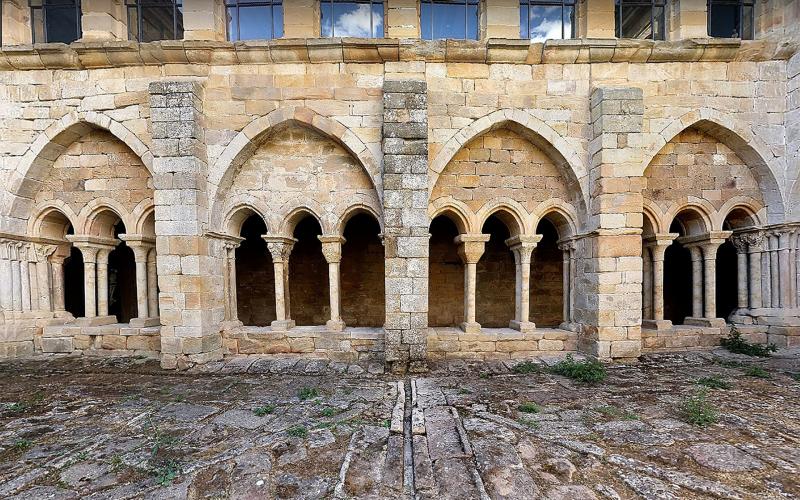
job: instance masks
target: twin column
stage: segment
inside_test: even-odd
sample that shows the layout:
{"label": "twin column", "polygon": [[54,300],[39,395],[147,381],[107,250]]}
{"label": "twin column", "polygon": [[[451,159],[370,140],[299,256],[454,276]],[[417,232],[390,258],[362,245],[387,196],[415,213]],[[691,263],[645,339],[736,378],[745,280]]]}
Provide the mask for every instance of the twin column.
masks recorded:
{"label": "twin column", "polygon": [[684,240],[684,246],[689,249],[691,255],[693,288],[692,293],[692,317],[686,319],[685,323],[703,326],[724,326],[725,319],[716,318],[716,257],[718,248],[731,235],[731,231],[716,231],[701,240]]}
{"label": "twin column", "polygon": [[51,294],[50,258],[59,246],[54,244],[4,239],[0,241],[0,310],[4,312],[0,319],[10,319],[26,317],[41,317],[50,315],[53,311]]}

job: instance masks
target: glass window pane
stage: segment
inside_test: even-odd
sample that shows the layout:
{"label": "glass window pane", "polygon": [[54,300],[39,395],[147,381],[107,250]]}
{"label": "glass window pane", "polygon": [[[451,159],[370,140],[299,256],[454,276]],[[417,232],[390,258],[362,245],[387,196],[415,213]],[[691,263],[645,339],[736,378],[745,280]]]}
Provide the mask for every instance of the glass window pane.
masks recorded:
{"label": "glass window pane", "polygon": [[540,42],[550,39],[562,39],[562,8],[559,6],[540,6],[531,6],[530,25],[530,40]]}
{"label": "glass window pane", "polygon": [[623,5],[621,20],[617,22],[620,23],[620,37],[623,38],[649,39],[653,37],[653,33],[651,23],[651,17],[652,7],[648,6],[627,6]]}
{"label": "glass window pane", "polygon": [[347,2],[337,2],[333,4],[333,32],[335,37],[355,37],[366,38],[371,36],[372,32],[371,17],[372,11],[369,4],[362,4]]}
{"label": "glass window pane", "polygon": [[709,35],[713,37],[730,38],[738,38],[740,34],[738,29],[739,25],[739,6],[730,4],[711,4],[708,15],[709,21]]}
{"label": "glass window pane", "polygon": [[656,40],[665,40],[664,7],[654,7],[653,10],[653,38]]}
{"label": "glass window pane", "polygon": [[47,11],[46,16],[47,24],[45,28],[47,35],[47,42],[54,42],[71,43],[79,38],[77,31],[78,14],[74,5],[68,5],[64,6],[46,6]]}
{"label": "glass window pane", "polygon": [[564,9],[564,38],[575,38],[575,29],[574,25],[575,7],[573,6],[565,6]]}
{"label": "glass window pane", "polygon": [[283,29],[284,24],[283,19],[283,8],[282,4],[277,5],[273,6],[272,10],[273,24],[273,37],[278,38],[283,37],[284,32]]}
{"label": "glass window pane", "polygon": [[754,36],[753,11],[753,6],[745,5],[743,8],[742,22],[742,26],[741,39],[753,40]]}
{"label": "glass window pane", "polygon": [[376,3],[372,5],[372,13],[373,31],[372,36],[376,38],[382,38],[384,35],[384,8],[382,3]]}
{"label": "glass window pane", "polygon": [[466,13],[464,5],[442,4],[432,4],[432,39],[464,39],[466,36]]}
{"label": "glass window pane", "polygon": [[175,39],[173,11],[173,6],[142,6],[141,9],[142,22],[141,20],[142,30],[140,40],[142,42],[151,42],[153,41]]}
{"label": "glass window pane", "polygon": [[271,7],[263,6],[252,6],[250,7],[240,7],[239,14],[239,40],[272,39],[272,22]]}
{"label": "glass window pane", "polygon": [[432,28],[432,11],[431,4],[427,3],[422,3],[420,7],[421,9],[420,13],[421,23],[421,37],[425,40],[429,40],[433,39]]}
{"label": "glass window pane", "polygon": [[529,38],[529,23],[528,25],[529,17],[529,13],[527,4],[521,4],[520,9],[520,37],[523,39]]}
{"label": "glass window pane", "polygon": [[326,37],[333,37],[333,22],[332,24],[333,11],[331,3],[323,0],[321,3],[321,36]]}
{"label": "glass window pane", "polygon": [[467,29],[466,27],[467,32],[464,38],[474,40],[478,39],[478,5],[472,5],[467,7]]}
{"label": "glass window pane", "polygon": [[238,22],[237,9],[234,7],[227,7],[226,10],[227,25],[228,41],[239,41],[238,26]]}

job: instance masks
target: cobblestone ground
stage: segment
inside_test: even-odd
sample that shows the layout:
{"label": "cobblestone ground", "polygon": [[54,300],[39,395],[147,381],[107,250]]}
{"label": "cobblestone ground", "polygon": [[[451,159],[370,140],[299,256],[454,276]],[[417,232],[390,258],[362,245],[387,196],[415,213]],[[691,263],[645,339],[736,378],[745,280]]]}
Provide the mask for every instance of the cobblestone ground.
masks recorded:
{"label": "cobblestone ground", "polygon": [[[434,367],[428,375],[399,379],[382,373],[381,366],[331,365],[325,361],[237,358],[189,373],[164,372],[151,360],[69,357],[0,362],[0,497],[7,498],[494,498],[788,498],[800,496],[800,390],[798,353],[784,352],[765,360],[718,352],[649,356],[636,365],[612,366],[606,381],[590,386],[542,370],[518,374],[507,364],[471,365],[462,361]],[[687,423],[682,404],[701,389],[700,381],[725,388],[707,389],[707,402],[718,411],[718,422],[703,427]]]}

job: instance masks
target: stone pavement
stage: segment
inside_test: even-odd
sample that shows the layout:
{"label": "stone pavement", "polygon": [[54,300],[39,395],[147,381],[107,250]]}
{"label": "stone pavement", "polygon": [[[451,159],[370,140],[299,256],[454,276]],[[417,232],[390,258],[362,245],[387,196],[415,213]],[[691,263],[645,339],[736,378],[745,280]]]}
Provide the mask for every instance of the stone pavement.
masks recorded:
{"label": "stone pavement", "polygon": [[[509,363],[479,364],[456,362],[434,366],[427,375],[398,379],[382,372],[382,366],[361,366],[292,358],[233,358],[186,375],[164,371],[148,359],[67,357],[0,362],[0,498],[459,498],[783,498],[800,496],[800,437],[800,353],[784,351],[765,361],[716,351],[646,356],[639,364],[610,366],[608,380],[591,386],[542,371],[515,373]],[[731,385],[726,389],[708,389],[707,400],[718,412],[718,422],[702,428],[687,422],[680,408],[683,400],[699,391],[698,379],[711,377]]]}

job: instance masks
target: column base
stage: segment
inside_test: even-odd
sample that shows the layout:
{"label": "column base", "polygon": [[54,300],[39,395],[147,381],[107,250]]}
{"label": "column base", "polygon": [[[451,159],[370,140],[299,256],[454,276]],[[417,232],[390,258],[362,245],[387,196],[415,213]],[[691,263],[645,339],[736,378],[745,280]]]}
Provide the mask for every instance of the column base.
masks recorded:
{"label": "column base", "polygon": [[134,318],[130,320],[130,326],[136,328],[142,328],[158,326],[160,325],[160,317],[151,317],[149,318]]}
{"label": "column base", "polygon": [[728,325],[725,320],[721,318],[703,318],[687,317],[684,321],[684,325],[697,326],[703,327],[724,328]]}
{"label": "column base", "polygon": [[673,325],[671,320],[654,320],[646,319],[642,321],[642,328],[661,331],[671,329]]}
{"label": "column base", "polygon": [[75,319],[73,315],[69,312],[65,310],[60,310],[62,311],[55,311],[54,313],[54,317],[63,319],[67,321],[70,321]]}
{"label": "column base", "polygon": [[271,322],[271,328],[274,330],[284,331],[295,327],[296,325],[295,320],[276,320]]}
{"label": "column base", "polygon": [[118,323],[116,316],[97,316],[95,317],[83,317],[75,319],[74,325],[83,327],[100,326]]}
{"label": "column base", "polygon": [[527,321],[523,322],[515,320],[511,320],[509,324],[509,328],[522,332],[531,332],[535,330],[536,326],[534,322]]}
{"label": "column base", "polygon": [[574,332],[579,332],[580,326],[578,323],[568,322],[562,322],[559,326],[558,328],[560,329],[569,331]]}
{"label": "column base", "polygon": [[220,323],[220,330],[225,331],[236,329],[244,326],[242,321],[236,320],[227,320],[229,321],[224,321]]}
{"label": "column base", "polygon": [[465,333],[469,333],[474,334],[481,333],[481,325],[476,322],[464,322],[459,325],[459,328]]}
{"label": "column base", "polygon": [[339,332],[343,331],[345,327],[345,323],[341,320],[330,320],[326,322],[326,328],[330,331]]}

